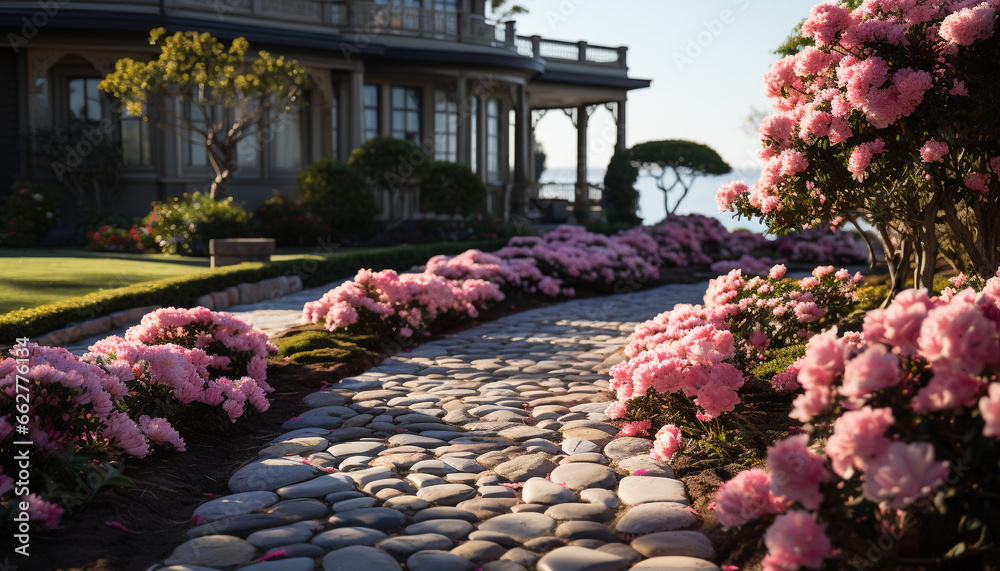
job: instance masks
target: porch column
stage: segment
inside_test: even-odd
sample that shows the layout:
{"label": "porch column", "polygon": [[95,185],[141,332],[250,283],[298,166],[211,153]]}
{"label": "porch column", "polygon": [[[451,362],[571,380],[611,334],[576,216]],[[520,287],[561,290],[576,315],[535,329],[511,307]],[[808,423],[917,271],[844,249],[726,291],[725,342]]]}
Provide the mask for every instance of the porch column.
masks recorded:
{"label": "porch column", "polygon": [[624,98],[616,102],[617,111],[617,115],[616,119],[617,123],[617,136],[616,151],[623,152],[627,149],[626,136],[626,99]]}
{"label": "porch column", "polygon": [[578,132],[577,143],[578,147],[577,160],[576,207],[583,207],[588,205],[588,179],[587,174],[588,134],[588,122],[589,116],[587,104],[577,107],[577,126]]}
{"label": "porch column", "polygon": [[515,216],[523,216],[526,212],[528,192],[528,185],[531,178],[530,170],[530,163],[531,145],[530,141],[531,131],[531,114],[525,85],[518,85],[517,90],[517,95],[515,103],[515,155],[514,184],[511,200],[511,214]]}
{"label": "porch column", "polygon": [[457,139],[457,161],[458,163],[471,168],[471,161],[470,157],[471,107],[469,104],[467,93],[467,81],[464,77],[460,77],[457,82],[456,93],[456,108],[458,112]]}
{"label": "porch column", "polygon": [[351,72],[349,91],[349,108],[348,143],[346,151],[347,157],[353,149],[360,147],[363,141],[364,126],[363,121],[364,75],[363,70],[356,68]]}

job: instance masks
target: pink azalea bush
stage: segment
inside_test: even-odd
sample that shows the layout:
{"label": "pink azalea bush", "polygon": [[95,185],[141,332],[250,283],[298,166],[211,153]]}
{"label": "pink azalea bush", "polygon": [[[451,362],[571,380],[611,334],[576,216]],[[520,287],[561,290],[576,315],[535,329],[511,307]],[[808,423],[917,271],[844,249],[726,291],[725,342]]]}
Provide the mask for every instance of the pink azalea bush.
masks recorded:
{"label": "pink azalea bush", "polygon": [[[125,337],[110,336],[92,345],[89,353],[79,358],[62,348],[39,346],[16,346],[0,364],[0,451],[3,455],[0,473],[0,502],[14,502],[6,473],[13,473],[15,417],[25,416],[34,451],[31,469],[33,481],[50,481],[46,496],[28,498],[38,529],[52,529],[75,497],[90,498],[80,490],[66,492],[63,487],[78,487],[81,481],[95,490],[106,482],[119,483],[117,465],[131,457],[143,457],[158,449],[186,450],[184,440],[174,425],[178,420],[210,418],[216,409],[235,422],[249,406],[263,412],[269,405],[266,394],[274,390],[266,383],[266,357],[276,351],[263,332],[227,314],[212,312],[204,308],[185,309],[165,308],[146,315],[138,325],[127,330]],[[15,409],[16,396],[26,391],[31,395],[27,413]],[[18,363],[17,356],[29,355],[28,363]]]}
{"label": "pink azalea bush", "polygon": [[[745,278],[739,269],[709,282],[704,305],[677,304],[673,309],[637,326],[623,353],[628,359],[612,367],[610,389],[615,391],[616,399],[606,411],[609,417],[626,421],[623,435],[631,435],[642,429],[653,429],[648,421],[655,420],[660,427],[664,413],[672,421],[657,433],[652,457],[668,461],[680,445],[682,427],[696,442],[736,427],[722,418],[737,410],[742,401],[740,392],[746,381],[743,372],[749,365],[763,362],[772,350],[803,343],[832,321],[850,313],[856,300],[855,284],[861,278],[829,266],[815,268],[812,276],[799,280],[785,278],[785,267],[780,265],[764,271],[767,277]],[[799,387],[792,379],[774,387],[786,391]]]}
{"label": "pink azalea bush", "polygon": [[[995,33],[1000,5],[994,0],[915,0],[899,1],[865,0],[852,9],[843,3],[817,5],[801,28],[802,40],[809,45],[775,63],[763,79],[775,113],[761,121],[758,133],[762,146],[759,157],[765,161],[760,178],[750,187],[733,183],[721,187],[716,197],[720,209],[760,218],[777,234],[828,223],[836,227],[861,219],[875,229],[887,256],[894,291],[901,291],[914,266],[919,287],[932,288],[936,255],[945,254],[958,266],[987,279],[1000,262],[1000,244],[996,237],[1000,183],[1000,139],[995,131],[995,85],[991,78],[1000,59],[1000,37]],[[949,247],[938,248],[945,238]]]}
{"label": "pink azalea bush", "polygon": [[979,541],[979,526],[991,525],[1000,502],[980,492],[1000,485],[996,468],[1000,450],[1000,276],[986,281],[980,293],[968,288],[947,299],[929,296],[925,290],[905,290],[887,307],[866,313],[861,334],[839,334],[835,328],[813,337],[793,373],[804,390],[794,401],[790,416],[806,424],[809,433],[787,437],[768,448],[767,471],[755,470],[738,475],[719,489],[713,506],[721,523],[729,529],[755,520],[772,521],[764,539],[769,551],[764,569],[820,568],[823,559],[833,557],[853,565],[874,565],[868,544],[885,533],[895,538],[881,557],[912,556],[940,557],[963,541],[966,557],[995,552],[996,544]]}

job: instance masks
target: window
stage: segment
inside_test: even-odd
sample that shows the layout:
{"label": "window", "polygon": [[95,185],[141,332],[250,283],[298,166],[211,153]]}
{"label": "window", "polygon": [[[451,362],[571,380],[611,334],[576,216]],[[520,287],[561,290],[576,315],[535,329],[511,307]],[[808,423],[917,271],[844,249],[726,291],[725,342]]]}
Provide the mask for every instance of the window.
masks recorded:
{"label": "window", "polygon": [[449,94],[441,90],[435,90],[434,94],[435,100],[435,129],[434,138],[435,160],[457,162],[458,113],[457,104]]}
{"label": "window", "polygon": [[130,114],[122,105],[120,121],[122,164],[126,166],[147,166],[152,164],[151,155],[149,129],[149,123],[141,117]]}
{"label": "window", "polygon": [[217,110],[214,106],[207,109],[208,117],[203,113],[195,103],[189,101],[184,104],[185,110],[185,116],[191,128],[187,129],[184,137],[183,150],[183,166],[204,167],[209,165],[206,145],[206,139],[198,130],[203,131],[207,129],[209,120],[214,123],[217,119]]}
{"label": "window", "polygon": [[433,0],[433,9],[437,11],[457,12],[457,0]]}
{"label": "window", "polygon": [[334,157],[338,157],[339,144],[339,100],[337,94],[338,87],[335,82],[333,85],[333,95],[331,100],[330,115],[331,139],[331,147],[330,156]]}
{"label": "window", "polygon": [[364,135],[364,142],[379,135],[381,131],[381,93],[380,86],[374,85],[364,85],[363,129]]}
{"label": "window", "polygon": [[470,157],[471,161],[470,166],[473,171],[478,173],[478,137],[479,101],[477,97],[471,96],[469,99],[469,111],[471,120],[470,133],[470,144],[471,142]]}
{"label": "window", "polygon": [[410,140],[419,146],[421,134],[420,115],[420,94],[418,89],[398,87],[393,87],[391,93],[391,137]]}
{"label": "window", "polygon": [[103,119],[102,96],[98,86],[102,79],[96,78],[78,78],[69,78],[68,87],[69,119],[99,122]]}
{"label": "window", "polygon": [[487,179],[490,181],[498,181],[502,180],[500,174],[500,134],[501,102],[499,99],[490,99],[487,104],[486,131],[486,167]]}
{"label": "window", "polygon": [[302,165],[300,115],[296,109],[285,112],[276,109],[272,112],[281,113],[276,122],[270,125],[270,147],[273,169],[299,169]]}

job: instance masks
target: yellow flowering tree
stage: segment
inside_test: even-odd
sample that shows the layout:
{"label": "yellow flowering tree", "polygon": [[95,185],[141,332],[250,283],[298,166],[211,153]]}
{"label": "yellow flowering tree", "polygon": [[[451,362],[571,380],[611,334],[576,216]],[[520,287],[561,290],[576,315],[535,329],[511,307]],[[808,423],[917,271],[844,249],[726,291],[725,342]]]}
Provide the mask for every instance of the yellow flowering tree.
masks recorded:
{"label": "yellow flowering tree", "polygon": [[225,196],[236,165],[237,145],[240,141],[263,132],[299,103],[310,82],[309,71],[296,60],[273,56],[261,50],[252,61],[247,61],[248,41],[242,37],[234,39],[229,47],[208,33],[183,32],[167,35],[164,28],[151,30],[149,42],[161,50],[157,59],[145,62],[124,58],[118,61],[114,71],[101,82],[100,89],[123,101],[129,113],[148,118],[150,109],[155,109],[158,122],[171,122],[204,143],[208,159],[215,172],[210,191],[211,198],[219,199]]}

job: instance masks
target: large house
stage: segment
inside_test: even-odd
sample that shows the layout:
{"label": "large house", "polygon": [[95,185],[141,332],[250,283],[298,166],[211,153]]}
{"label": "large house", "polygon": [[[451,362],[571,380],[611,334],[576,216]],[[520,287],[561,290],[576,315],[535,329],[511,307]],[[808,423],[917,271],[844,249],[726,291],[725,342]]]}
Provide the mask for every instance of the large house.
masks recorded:
{"label": "large house", "polygon": [[[53,179],[51,165],[33,153],[32,134],[40,129],[63,126],[74,119],[104,120],[123,145],[116,206],[123,212],[142,214],[153,201],[204,188],[213,176],[203,146],[186,134],[125,114],[97,88],[120,57],[151,58],[157,53],[147,40],[150,28],[206,31],[226,41],[241,35],[249,40],[252,54],[261,49],[297,59],[311,70],[314,85],[307,104],[240,149],[232,192],[251,207],[272,194],[273,189],[292,190],[300,168],[325,155],[346,160],[351,151],[373,136],[381,135],[411,139],[437,158],[470,166],[488,184],[490,211],[506,217],[541,197],[563,199],[578,208],[598,204],[600,192],[586,184],[588,116],[599,106],[607,106],[617,118],[617,146],[624,147],[627,92],[649,86],[650,81],[628,77],[627,49],[517,35],[513,21],[496,26],[486,18],[485,0],[56,0],[0,1],[0,112],[0,192],[6,192],[12,179]],[[571,114],[579,134],[579,181],[569,187],[540,189],[534,181],[533,118],[557,108]],[[387,196],[379,198],[388,212]]]}

